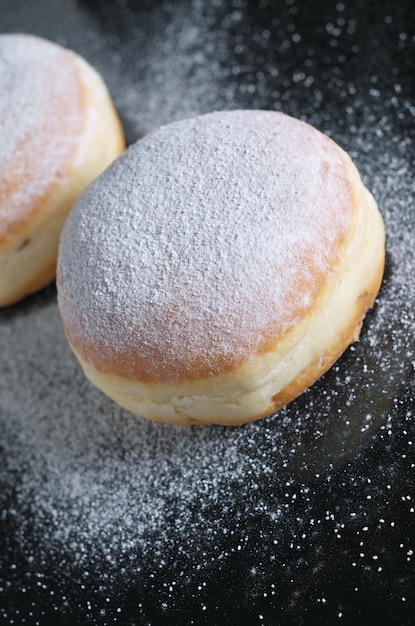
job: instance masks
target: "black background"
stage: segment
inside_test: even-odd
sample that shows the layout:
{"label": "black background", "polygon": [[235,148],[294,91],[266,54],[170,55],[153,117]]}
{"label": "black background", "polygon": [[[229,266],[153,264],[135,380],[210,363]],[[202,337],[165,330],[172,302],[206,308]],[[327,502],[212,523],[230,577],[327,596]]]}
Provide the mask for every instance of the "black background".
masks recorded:
{"label": "black background", "polygon": [[[136,544],[133,558],[119,563],[120,576],[105,576],[106,563],[95,558],[93,572],[88,578],[68,565],[68,556],[50,553],[37,563],[27,558],[38,538],[29,517],[23,545],[12,510],[19,505],[14,494],[19,472],[2,477],[0,555],[0,622],[7,624],[310,624],[413,624],[415,611],[415,578],[413,553],[415,549],[414,420],[413,333],[411,267],[413,263],[415,96],[415,10],[412,1],[390,2],[245,1],[187,2],[41,0],[35,3],[0,0],[0,31],[36,33],[76,50],[101,72],[112,93],[130,144],[162,123],[216,109],[265,108],[280,110],[308,121],[336,139],[354,158],[365,182],[373,190],[386,221],[389,243],[385,279],[378,301],[394,302],[381,322],[381,304],[368,315],[382,336],[379,348],[372,348],[365,332],[357,349],[344,355],[339,365],[294,405],[295,416],[314,414],[314,424],[296,418],[296,427],[288,425],[291,408],[286,413],[283,427],[272,418],[255,425],[255,438],[242,439],[241,454],[256,459],[256,475],[227,486],[215,503],[202,508],[204,530],[234,526],[235,533],[201,535],[197,553],[183,546],[181,534],[174,532],[162,566],[155,567],[148,552],[144,556]],[[356,364],[366,363],[371,383],[367,390],[362,386],[350,409],[355,427],[339,426],[329,418],[346,405],[342,371],[359,372]],[[28,315],[55,300],[54,286],[0,315],[0,332],[5,334],[13,317]],[[297,448],[288,465],[281,462],[282,453],[266,464],[275,471],[264,473],[260,460],[273,451],[272,430],[278,428],[277,440]],[[283,524],[263,515],[263,507],[277,500],[289,504]],[[180,505],[171,494],[166,519],[175,516]],[[363,437],[362,425],[369,406],[373,419]],[[2,440],[0,461],[8,458],[7,439]],[[7,408],[0,403],[3,424],[7,421]],[[173,577],[180,581],[172,591],[167,584]],[[389,356],[384,367],[376,349]],[[230,505],[225,508],[227,493],[233,493]],[[336,389],[324,400],[325,389]],[[317,446],[316,431],[323,434]],[[396,265],[408,263],[406,271]]]}

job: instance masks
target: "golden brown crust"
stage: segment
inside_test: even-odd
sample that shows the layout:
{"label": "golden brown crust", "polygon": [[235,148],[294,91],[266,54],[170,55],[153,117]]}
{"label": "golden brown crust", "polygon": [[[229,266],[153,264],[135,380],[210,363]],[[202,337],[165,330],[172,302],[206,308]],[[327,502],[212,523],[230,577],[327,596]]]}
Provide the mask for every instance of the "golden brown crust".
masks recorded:
{"label": "golden brown crust", "polygon": [[[181,359],[172,375],[170,363],[163,363],[163,356],[169,348],[166,337],[172,318],[176,323],[179,300],[169,299],[166,306],[158,308],[154,321],[167,329],[151,352],[144,356],[133,337],[115,357],[99,343],[105,340],[112,346],[112,323],[106,327],[110,336],[99,333],[88,337],[77,332],[79,314],[69,315],[72,293],[65,282],[74,276],[72,263],[65,266],[64,280],[58,287],[62,317],[68,339],[88,378],[124,408],[149,419],[181,425],[208,423],[238,425],[270,415],[293,400],[328,370],[350,344],[358,338],[364,316],[373,303],[381,283],[384,265],[385,243],[383,222],[373,198],[363,185],[355,168],[347,155],[339,149],[333,196],[341,192],[346,194],[345,203],[340,202],[335,206],[348,209],[346,219],[341,223],[328,207],[328,196],[318,196],[315,202],[317,219],[331,215],[335,224],[328,223],[329,244],[321,245],[327,235],[324,228],[319,231],[321,238],[312,252],[309,247],[311,231],[307,223],[305,242],[293,265],[281,268],[287,272],[282,279],[289,286],[285,297],[272,301],[272,315],[259,330],[261,337],[256,350],[245,350],[246,337],[236,331],[232,324],[227,328],[238,343],[235,353],[216,356],[216,362],[199,354],[199,360],[189,360],[186,351],[180,350]],[[248,310],[252,320],[255,308],[266,306],[273,293],[275,274],[268,271],[270,266],[266,263],[261,266],[261,277],[268,276]],[[192,337],[192,329],[187,330],[187,337],[179,336],[186,348]],[[209,283],[202,306],[211,307]],[[316,251],[322,251],[323,263],[316,263]],[[244,284],[241,280],[242,299],[248,305]],[[182,297],[185,306],[191,308],[195,303]],[[94,272],[94,256],[90,255],[90,271]],[[67,233],[66,252],[72,240]],[[295,201],[304,203],[303,195]],[[155,359],[153,364],[147,362],[151,356]],[[281,331],[281,318],[286,323]],[[241,344],[245,349],[238,353]]]}
{"label": "golden brown crust", "polygon": [[[119,352],[107,352],[108,336],[91,340],[75,332],[63,315],[66,333],[72,346],[82,358],[102,372],[106,372],[132,380],[151,383],[160,382],[196,380],[225,372],[232,372],[244,363],[246,356],[230,353],[218,355],[213,361],[202,354],[197,358],[184,353],[181,359],[173,364],[166,361],[165,345],[161,343],[153,347],[152,351],[143,352],[140,345],[132,343]],[[258,357],[276,349],[285,336],[289,335],[299,319],[312,312],[308,304],[304,305],[298,295],[309,291],[312,301],[318,302],[325,290],[327,281],[341,261],[343,251],[355,237],[356,216],[361,209],[365,191],[359,176],[348,155],[336,146],[336,150],[343,155],[344,161],[342,170],[337,173],[339,187],[348,195],[346,202],[352,206],[352,212],[349,229],[345,232],[338,230],[333,236],[326,267],[317,266],[311,249],[305,250],[298,264],[308,268],[307,276],[299,274],[293,279],[291,291],[284,303],[285,312],[293,321],[291,325],[282,329],[278,318],[261,329],[261,342],[257,353]],[[163,318],[161,324],[167,327],[172,320],[177,320],[179,310],[182,304],[183,296],[179,293],[176,300],[172,300],[167,308],[157,314]],[[258,299],[267,302],[269,283]],[[65,289],[61,289],[61,311],[65,313],[63,301]],[[304,123],[304,134],[315,131]],[[246,338],[240,334],[239,340],[241,348]],[[117,325],[117,320],[114,320],[114,333]],[[328,137],[327,141],[334,145]]]}
{"label": "golden brown crust", "polygon": [[[105,348],[107,337],[90,341],[74,333],[70,325],[66,324],[66,332],[71,343],[78,353],[101,372],[107,372],[141,382],[169,382],[169,380],[196,380],[216,374],[233,371],[241,366],[246,360],[246,356],[231,353],[208,360],[202,353],[197,360],[184,353],[180,361],[171,365],[166,363],[165,345],[161,343],[147,352],[141,351],[133,343],[122,351],[109,354]],[[328,267],[316,267],[311,250],[305,250],[299,262],[308,268],[307,278],[300,274],[296,276],[290,292],[284,302],[284,309],[293,320],[302,319],[310,309],[302,304],[302,298],[297,296],[311,289],[311,299],[317,303],[325,290],[327,281],[339,263],[341,252],[354,237],[354,221],[363,201],[360,179],[354,188],[347,179],[347,191],[352,209],[351,228],[346,232],[338,231],[332,241],[332,255]],[[282,329],[278,319],[261,330],[261,345],[257,352],[259,356],[275,350],[284,337],[290,333],[296,322],[292,323],[290,327]],[[176,312],[182,304],[182,295],[178,294],[177,301],[173,301],[163,313],[163,325],[167,327],[177,316]],[[339,173],[339,180],[344,178],[344,173],[352,166],[345,154],[344,171]],[[266,303],[267,297],[267,290],[258,298]],[[241,347],[245,341],[244,335],[240,335],[239,340]],[[356,177],[355,169],[351,169],[351,177]]]}
{"label": "golden brown crust", "polygon": [[[88,378],[117,402],[128,410],[162,423],[169,422],[179,426],[198,425],[206,423],[212,423],[225,426],[229,425],[236,426],[264,418],[276,412],[297,398],[309,387],[328,371],[350,345],[358,340],[362,324],[367,311],[373,304],[382,282],[385,256],[384,251],[384,242],[381,231],[381,237],[377,239],[377,264],[371,268],[372,274],[364,289],[359,295],[353,307],[347,324],[336,336],[335,341],[319,353],[317,357],[303,368],[292,381],[276,394],[272,396],[266,407],[258,412],[249,412],[239,418],[232,415],[226,415],[226,409],[209,419],[204,419],[199,416],[195,418],[188,413],[175,412],[173,418],[164,412],[157,413],[157,409],[146,415],[143,411],[134,410],[134,395],[131,403],[130,393],[134,386],[134,381],[128,380],[113,374],[106,374],[98,371],[89,363],[72,347]],[[196,393],[201,393],[202,387],[210,381],[199,380]],[[186,392],[181,384],[177,384],[175,392],[178,396]],[[226,385],[226,371],[219,379]],[[163,392],[163,383],[157,388]]]}
{"label": "golden brown crust", "polygon": [[[36,170],[38,162],[42,163],[42,153],[51,149],[47,142],[51,137],[46,129],[48,120],[44,119],[38,130],[37,154],[30,154],[26,148],[26,144],[33,138],[25,133],[25,137],[15,144],[13,153],[9,155],[2,167],[0,177],[1,183],[1,206],[6,207],[14,203],[16,197],[20,197],[22,201],[18,211],[6,211],[0,224],[0,244],[5,245],[11,245],[30,224],[39,225],[48,220],[48,212],[43,208],[51,204],[50,200],[55,194],[59,186],[55,180],[49,181],[48,172],[44,172],[38,191],[31,203],[27,202],[26,189],[34,176],[39,175]],[[57,127],[64,128],[73,111],[75,113],[76,125],[75,129],[80,136],[85,130],[81,127],[85,122],[78,113],[86,107],[86,90],[74,65],[74,56],[62,49],[60,56],[61,70],[63,74],[67,73],[73,80],[77,74],[76,90],[72,89],[66,100],[61,100],[59,108],[55,110],[56,117],[54,121]],[[65,160],[59,164],[65,177],[68,166],[75,157],[78,147],[75,143],[67,143]]]}
{"label": "golden brown crust", "polygon": [[[39,131],[39,141],[36,145],[36,154],[20,142],[15,152],[7,157],[6,166],[0,175],[2,191],[0,202],[0,209],[4,214],[0,229],[0,306],[10,305],[45,286],[55,278],[58,244],[60,232],[69,212],[88,184],[115,158],[125,149],[125,142],[120,121],[102,79],[85,61],[70,51],[58,48],[62,74],[66,71],[72,76],[72,83],[77,85],[59,105],[55,122],[59,128],[64,128],[71,116],[80,121],[75,124],[74,135],[65,147],[64,158],[56,157],[59,169],[49,183],[49,171],[41,172],[42,153],[53,150],[48,143],[55,140],[48,133]],[[49,45],[53,48],[55,56],[57,47],[42,40],[22,35],[16,37],[16,44],[21,45],[27,39],[30,45],[41,46],[47,53]],[[35,192],[26,190],[31,185]]]}
{"label": "golden brown crust", "polygon": [[382,281],[384,265],[384,256],[379,262],[377,273],[373,279],[372,283],[360,296],[356,304],[354,313],[348,325],[337,338],[335,343],[331,345],[329,349],[325,351],[311,363],[305,367],[299,375],[288,385],[280,392],[273,396],[267,408],[262,415],[257,417],[260,418],[276,412],[298,397],[315,382],[329,370],[350,345],[358,340],[363,320],[368,310],[372,307]]}

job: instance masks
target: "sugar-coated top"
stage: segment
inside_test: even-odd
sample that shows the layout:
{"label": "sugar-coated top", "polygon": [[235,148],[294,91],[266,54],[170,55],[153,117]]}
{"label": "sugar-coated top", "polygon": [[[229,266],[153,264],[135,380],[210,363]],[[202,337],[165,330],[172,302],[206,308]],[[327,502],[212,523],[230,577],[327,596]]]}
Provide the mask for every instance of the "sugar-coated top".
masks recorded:
{"label": "sugar-coated top", "polygon": [[332,141],[311,126],[280,113],[260,111],[217,112],[165,126],[133,145],[89,187],[70,215],[62,235],[58,266],[58,291],[61,314],[69,339],[80,355],[99,369],[143,380],[177,381],[215,373],[240,365],[273,344],[309,309],[336,261],[351,224],[353,207],[352,186],[346,156]]}
{"label": "sugar-coated top", "polygon": [[37,37],[26,35],[0,35],[0,238],[21,221],[27,219],[42,198],[53,190],[53,186],[65,180],[68,162],[75,149],[82,123],[81,110],[81,90],[72,54],[57,45]]}

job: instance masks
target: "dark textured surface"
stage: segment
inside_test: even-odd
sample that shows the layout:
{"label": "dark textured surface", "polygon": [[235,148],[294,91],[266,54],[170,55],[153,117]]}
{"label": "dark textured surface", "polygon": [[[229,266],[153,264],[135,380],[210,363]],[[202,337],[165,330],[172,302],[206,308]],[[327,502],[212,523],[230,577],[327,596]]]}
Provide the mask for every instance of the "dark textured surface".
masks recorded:
{"label": "dark textured surface", "polygon": [[7,624],[242,624],[297,624],[412,624],[415,604],[414,378],[413,369],[415,280],[413,275],[415,138],[414,13],[413,2],[249,2],[242,0],[206,2],[108,2],[45,0],[35,3],[0,0],[0,30],[37,33],[75,49],[99,69],[111,89],[130,143],[164,122],[221,108],[271,108],[299,117],[329,134],[350,153],[379,204],[387,229],[387,264],[384,284],[358,343],[302,398],[274,417],[237,429],[177,429],[143,422],[124,413],[88,385],[68,349],[60,325],[53,287],[0,314],[0,622]]}

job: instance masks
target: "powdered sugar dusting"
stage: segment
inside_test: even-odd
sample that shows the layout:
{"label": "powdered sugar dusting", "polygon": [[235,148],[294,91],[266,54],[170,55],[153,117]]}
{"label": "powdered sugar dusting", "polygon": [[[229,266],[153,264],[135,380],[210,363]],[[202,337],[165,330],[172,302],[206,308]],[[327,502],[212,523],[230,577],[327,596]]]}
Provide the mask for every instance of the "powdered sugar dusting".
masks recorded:
{"label": "powdered sugar dusting", "polygon": [[37,201],[54,185],[65,180],[66,170],[70,157],[75,149],[82,122],[81,115],[81,92],[72,60],[62,48],[40,39],[24,35],[0,35],[0,236],[14,223],[26,218]]}
{"label": "powdered sugar dusting", "polygon": [[[319,286],[319,277],[337,262],[337,247],[351,220],[350,182],[342,153],[319,132],[287,116],[270,112],[235,111],[211,114],[166,126],[132,146],[86,193],[72,213],[63,232],[58,267],[59,298],[62,315],[71,338],[87,360],[102,363],[102,357],[115,360],[133,358],[135,349],[146,363],[145,376],[156,377],[195,376],[202,369],[214,374],[218,364],[237,362],[260,351],[271,328],[277,336],[293,325],[313,300]],[[298,298],[298,283],[304,291],[304,302]]]}
{"label": "powdered sugar dusting", "polygon": [[80,51],[101,70],[127,123],[131,142],[157,125],[197,113],[237,106],[281,109],[326,131],[350,153],[384,215],[387,237],[386,274],[377,302],[364,323],[360,342],[352,346],[328,374],[295,402],[275,416],[239,428],[191,427],[185,430],[133,418],[88,384],[65,340],[52,288],[0,314],[0,622],[7,624],[77,624],[170,626],[174,624],[298,624],[413,623],[415,531],[415,378],[413,374],[415,345],[414,198],[415,111],[413,106],[413,2],[367,5],[356,2],[323,3],[228,0],[177,2],[77,2],[73,0],[32,3],[2,0],[2,27],[15,30],[23,24]]}

